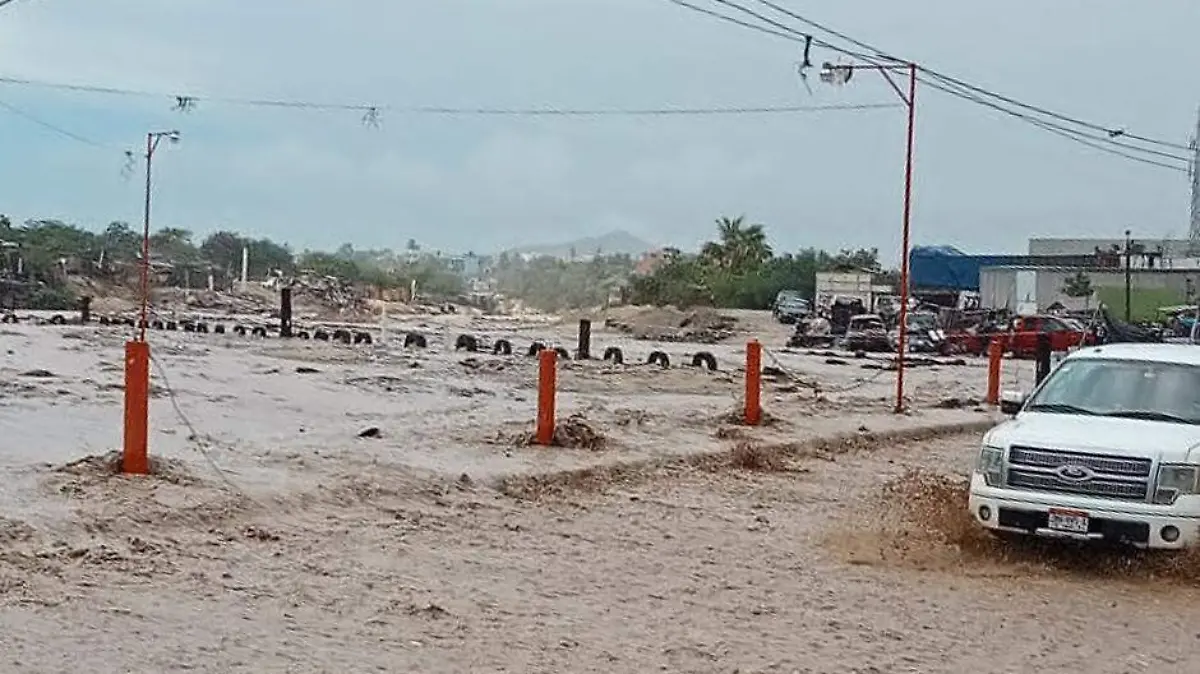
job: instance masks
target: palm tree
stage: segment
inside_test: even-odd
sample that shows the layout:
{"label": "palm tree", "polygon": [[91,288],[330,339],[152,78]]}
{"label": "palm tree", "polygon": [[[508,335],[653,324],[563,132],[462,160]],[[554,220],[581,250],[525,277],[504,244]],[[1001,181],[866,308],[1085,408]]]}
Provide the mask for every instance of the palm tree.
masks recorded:
{"label": "palm tree", "polygon": [[721,217],[716,222],[718,228],[719,242],[709,242],[702,250],[702,255],[714,261],[723,269],[741,271],[760,264],[772,256],[772,251],[767,241],[764,226],[760,224],[745,224],[745,215],[734,218]]}

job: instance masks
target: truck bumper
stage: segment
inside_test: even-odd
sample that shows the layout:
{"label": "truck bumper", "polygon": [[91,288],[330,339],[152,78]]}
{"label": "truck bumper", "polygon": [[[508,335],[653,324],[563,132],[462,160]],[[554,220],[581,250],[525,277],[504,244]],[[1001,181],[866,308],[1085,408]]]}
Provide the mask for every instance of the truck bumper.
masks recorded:
{"label": "truck bumper", "polygon": [[[978,475],[973,477],[968,509],[976,523],[989,530],[1049,538],[1086,541],[1104,541],[1122,543],[1145,549],[1179,550],[1200,544],[1200,517],[1162,512],[1147,512],[1144,504],[1131,504],[1123,509],[1121,503],[1105,502],[1102,508],[1075,503],[1078,499],[1068,498],[1056,503],[1054,494],[1025,492],[987,487]],[[1050,528],[1049,516],[1051,510],[1065,510],[1087,515],[1087,533],[1062,531]]]}

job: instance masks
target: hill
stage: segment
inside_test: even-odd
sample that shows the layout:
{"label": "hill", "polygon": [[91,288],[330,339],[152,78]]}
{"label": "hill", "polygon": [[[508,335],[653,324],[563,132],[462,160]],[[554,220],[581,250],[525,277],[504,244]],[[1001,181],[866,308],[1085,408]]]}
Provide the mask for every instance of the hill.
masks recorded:
{"label": "hill", "polygon": [[561,243],[521,246],[504,251],[513,254],[518,254],[556,257],[565,259],[570,257],[573,251],[576,256],[595,255],[598,251],[603,254],[628,254],[636,257],[657,247],[627,232],[618,230],[597,236],[587,237]]}

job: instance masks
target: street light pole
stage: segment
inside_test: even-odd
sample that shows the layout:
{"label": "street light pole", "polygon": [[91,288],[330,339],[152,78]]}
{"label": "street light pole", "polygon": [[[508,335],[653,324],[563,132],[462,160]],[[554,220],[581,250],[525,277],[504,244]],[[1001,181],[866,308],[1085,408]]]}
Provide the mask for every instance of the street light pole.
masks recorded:
{"label": "street light pole", "polygon": [[[916,110],[915,102],[918,66],[911,63],[846,65],[825,63],[820,77],[825,82],[845,84],[854,70],[874,70],[880,73],[888,82],[907,108],[907,122],[906,151],[902,231],[899,325],[897,364],[895,414],[905,412],[905,371],[908,342],[908,327],[907,322],[910,293],[909,264],[912,193],[913,189]],[[891,75],[891,71],[908,71],[907,95],[897,84]]]}
{"label": "street light pole", "polygon": [[152,162],[154,153],[162,139],[166,138],[173,142],[178,142],[180,135],[177,130],[159,132],[151,132],[147,134],[145,160],[146,158],[142,252],[142,262],[140,272],[140,288],[141,302],[139,324],[138,341],[145,341],[148,322],[149,287],[150,267],[150,230],[151,208],[152,178]]}
{"label": "street light pole", "polygon": [[1132,248],[1131,230],[1125,230],[1125,272],[1124,276],[1125,286],[1124,291],[1125,306],[1124,317],[1126,323],[1131,323],[1131,270]]}

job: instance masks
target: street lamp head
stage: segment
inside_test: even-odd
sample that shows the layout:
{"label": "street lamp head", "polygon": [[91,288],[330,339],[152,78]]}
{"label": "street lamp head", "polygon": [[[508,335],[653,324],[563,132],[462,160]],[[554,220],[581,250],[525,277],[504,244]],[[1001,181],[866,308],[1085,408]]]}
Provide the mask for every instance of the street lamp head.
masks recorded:
{"label": "street lamp head", "polygon": [[156,140],[166,139],[173,143],[177,143],[180,141],[181,135],[178,130],[171,130],[167,131],[162,131],[152,132],[147,135]]}
{"label": "street lamp head", "polygon": [[838,63],[838,65],[827,61],[822,64],[819,74],[819,78],[823,83],[838,86],[842,86],[848,83],[853,75],[854,69],[852,65]]}

